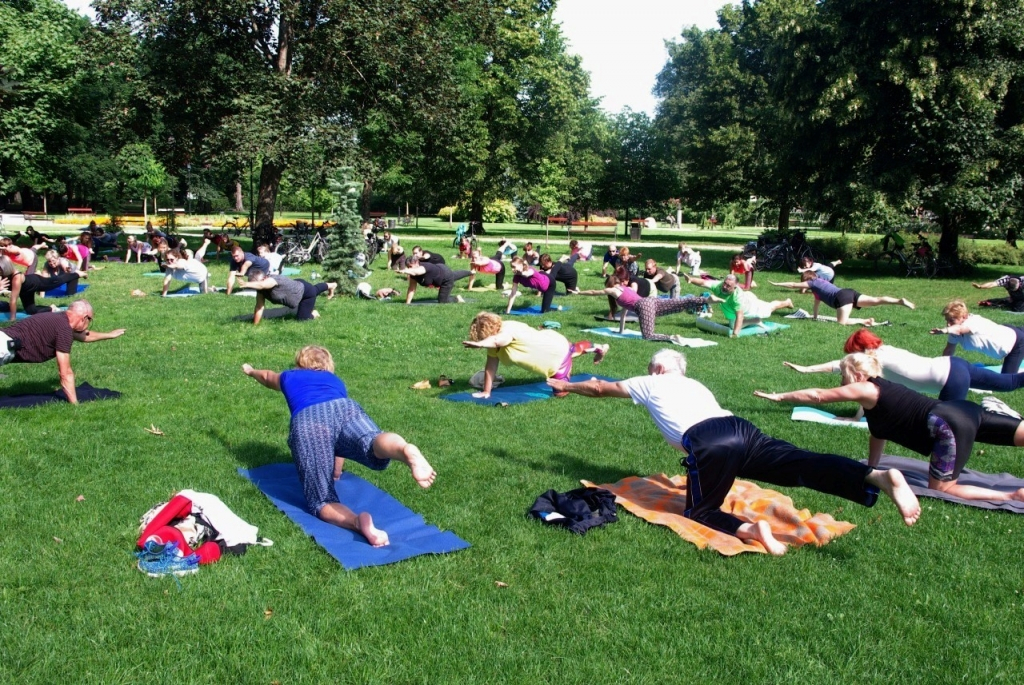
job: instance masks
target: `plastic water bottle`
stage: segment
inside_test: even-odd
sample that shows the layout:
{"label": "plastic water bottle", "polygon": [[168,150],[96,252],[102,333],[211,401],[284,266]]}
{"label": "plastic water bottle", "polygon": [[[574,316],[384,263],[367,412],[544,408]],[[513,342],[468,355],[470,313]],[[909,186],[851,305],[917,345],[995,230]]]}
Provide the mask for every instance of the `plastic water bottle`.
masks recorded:
{"label": "plastic water bottle", "polygon": [[311,279],[316,280],[318,280],[321,276],[320,274],[315,271],[313,271],[310,275]]}

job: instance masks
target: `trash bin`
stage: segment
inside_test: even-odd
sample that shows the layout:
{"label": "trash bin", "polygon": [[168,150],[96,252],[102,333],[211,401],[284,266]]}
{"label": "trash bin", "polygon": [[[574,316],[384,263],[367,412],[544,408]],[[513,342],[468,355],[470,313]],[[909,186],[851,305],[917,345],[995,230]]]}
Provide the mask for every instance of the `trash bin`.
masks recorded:
{"label": "trash bin", "polygon": [[388,218],[387,223],[388,230],[393,231],[396,227],[396,219],[389,219]]}
{"label": "trash bin", "polygon": [[630,240],[635,241],[639,241],[641,238],[642,225],[638,224],[632,224],[630,227]]}

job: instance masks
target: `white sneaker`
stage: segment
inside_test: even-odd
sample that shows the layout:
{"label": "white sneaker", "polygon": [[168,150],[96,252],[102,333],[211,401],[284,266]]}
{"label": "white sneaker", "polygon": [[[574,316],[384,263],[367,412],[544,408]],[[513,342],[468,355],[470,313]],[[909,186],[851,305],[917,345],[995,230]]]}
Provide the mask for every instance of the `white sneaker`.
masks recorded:
{"label": "white sneaker", "polygon": [[1004,402],[998,398],[993,396],[989,396],[984,398],[981,403],[983,410],[988,412],[1005,416],[1020,420],[1022,416],[1011,408]]}

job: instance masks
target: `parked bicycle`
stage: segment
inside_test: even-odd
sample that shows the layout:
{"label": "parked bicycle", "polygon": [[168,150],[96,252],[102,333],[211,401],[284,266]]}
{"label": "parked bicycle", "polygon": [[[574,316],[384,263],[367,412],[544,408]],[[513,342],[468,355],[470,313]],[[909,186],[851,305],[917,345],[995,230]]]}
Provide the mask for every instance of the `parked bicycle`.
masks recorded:
{"label": "parked bicycle", "polygon": [[236,217],[233,219],[227,220],[222,224],[221,229],[222,232],[226,232],[230,231],[233,236],[238,236],[244,233],[245,235],[250,236],[251,234],[251,226],[248,217]]}
{"label": "parked bicycle", "polygon": [[278,253],[283,254],[285,263],[293,265],[301,265],[311,261],[321,263],[326,257],[328,250],[328,244],[325,237],[321,231],[312,232],[312,237],[308,245],[303,244],[304,236],[296,233],[283,240],[278,247]]}
{"label": "parked bicycle", "polygon": [[806,234],[803,230],[793,231],[792,235],[777,242],[768,244],[758,241],[756,269],[772,271],[784,268],[788,271],[794,271],[804,256],[809,256],[813,262],[819,262],[823,260],[823,256],[806,241]]}
{"label": "parked bicycle", "polygon": [[896,231],[889,229],[883,237],[882,243],[883,251],[875,260],[875,271],[880,274],[899,275],[909,277],[921,276],[926,277],[933,277],[937,271],[937,263],[934,251],[927,238],[922,234],[918,234],[918,241],[908,250],[904,239]]}

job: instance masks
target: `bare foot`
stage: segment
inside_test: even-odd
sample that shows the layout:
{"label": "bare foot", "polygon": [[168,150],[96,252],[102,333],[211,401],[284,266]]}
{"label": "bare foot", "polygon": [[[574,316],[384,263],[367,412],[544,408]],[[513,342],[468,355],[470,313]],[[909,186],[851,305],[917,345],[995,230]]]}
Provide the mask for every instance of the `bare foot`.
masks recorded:
{"label": "bare foot", "polygon": [[784,307],[789,308],[794,308],[794,304],[792,300],[793,299],[788,299],[784,301]]}
{"label": "bare foot", "polygon": [[371,515],[367,512],[363,512],[358,515],[357,521],[360,532],[373,547],[381,547],[389,544],[389,538],[386,532],[375,527],[373,523]]}
{"label": "bare foot", "polygon": [[1011,501],[1020,501],[1024,502],[1024,488],[1023,488],[1009,494],[1008,499]]}
{"label": "bare foot", "polygon": [[486,399],[490,397],[489,393],[480,392],[472,393],[472,397],[482,399]]}
{"label": "bare foot", "polygon": [[335,281],[327,284],[328,287],[327,292],[327,299],[329,300],[335,298],[336,290],[338,285]]}
{"label": "bare foot", "polygon": [[317,319],[320,318],[320,314],[317,310],[313,310],[312,314],[311,315],[313,319]]}
{"label": "bare foot", "polygon": [[907,526],[913,525],[920,518],[921,510],[917,497],[910,488],[901,472],[895,469],[883,470],[875,469],[866,480],[870,483],[880,488],[896,505]]}
{"label": "bare foot", "polygon": [[603,345],[595,345],[594,360],[594,364],[599,364],[603,359],[606,355],[610,347],[607,343]]}
{"label": "bare foot", "polygon": [[457,295],[455,299],[456,299],[456,302],[461,304],[465,303],[465,299],[460,295]]}
{"label": "bare foot", "polygon": [[405,446],[404,453],[414,479],[422,488],[429,488],[433,483],[436,478],[436,473],[420,451],[418,447],[410,443]]}
{"label": "bare foot", "polygon": [[751,539],[761,543],[769,553],[774,556],[783,556],[787,550],[786,546],[775,538],[767,521],[759,521],[753,524],[747,524],[751,527],[746,531],[747,539]]}
{"label": "bare foot", "polygon": [[905,298],[901,298],[900,303],[901,304],[906,307],[912,310],[916,308],[914,304],[910,301]]}
{"label": "bare foot", "polygon": [[863,325],[867,327],[872,327],[876,325],[876,322],[874,318],[869,318],[865,320]]}

